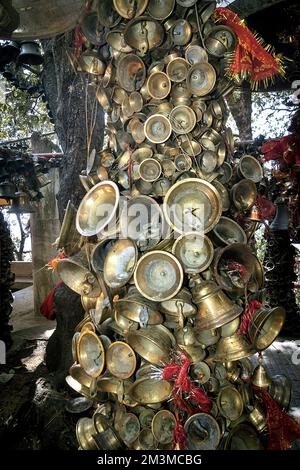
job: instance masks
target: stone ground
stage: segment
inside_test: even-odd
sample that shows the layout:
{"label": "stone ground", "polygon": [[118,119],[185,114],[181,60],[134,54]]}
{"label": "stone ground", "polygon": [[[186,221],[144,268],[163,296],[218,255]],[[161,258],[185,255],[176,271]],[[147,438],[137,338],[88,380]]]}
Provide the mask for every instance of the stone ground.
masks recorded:
{"label": "stone ground", "polygon": [[[8,355],[8,365],[0,367],[0,375],[3,370],[7,373],[11,368],[15,373],[8,383],[0,385],[0,435],[1,441],[5,440],[6,428],[13,431],[18,428],[18,422],[27,422],[33,412],[30,403],[34,402],[37,408],[42,405],[46,397],[48,401],[46,406],[49,412],[43,423],[37,423],[36,430],[26,434],[26,428],[19,428],[18,444],[17,448],[32,448],[53,449],[53,442],[59,441],[58,448],[65,449],[76,448],[76,441],[74,433],[75,425],[74,416],[65,413],[65,406],[71,395],[65,390],[53,391],[47,382],[52,379],[45,366],[44,357],[46,345],[49,338],[54,331],[56,322],[48,320],[40,316],[35,316],[33,312],[33,301],[32,286],[15,293],[14,308],[11,319],[13,326],[13,336],[14,344]],[[292,398],[289,413],[300,422],[300,341],[286,338],[279,338],[272,346],[263,352],[264,364],[270,376],[273,377],[278,374],[285,374],[290,378],[293,384]],[[39,432],[39,426],[47,427],[47,433]],[[68,422],[68,430],[64,428]]]}

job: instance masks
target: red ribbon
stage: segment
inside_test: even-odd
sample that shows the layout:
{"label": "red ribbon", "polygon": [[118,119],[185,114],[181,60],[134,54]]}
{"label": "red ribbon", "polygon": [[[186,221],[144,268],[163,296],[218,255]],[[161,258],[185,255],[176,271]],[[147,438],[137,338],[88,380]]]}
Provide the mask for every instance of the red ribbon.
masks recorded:
{"label": "red ribbon", "polygon": [[252,300],[249,304],[245,309],[242,318],[240,326],[238,332],[238,334],[244,335],[249,332],[250,323],[252,318],[255,311],[261,308],[262,307],[262,303],[256,300]]}
{"label": "red ribbon", "polygon": [[265,389],[253,386],[255,393],[259,398],[264,408],[266,414],[265,418],[269,432],[269,436],[267,450],[285,450],[289,449],[293,441],[300,438],[300,425],[291,417],[284,412],[270,394]]}
{"label": "red ribbon", "polygon": [[257,40],[251,32],[237,15],[228,9],[224,8],[217,8],[213,15],[213,19],[217,22],[227,26],[233,30],[237,37],[238,43],[235,49],[233,61],[230,67],[231,74],[241,76],[245,73],[249,74],[251,82],[256,82],[268,79],[278,74],[283,74],[283,71],[278,60],[275,59]]}
{"label": "red ribbon", "polygon": [[[173,440],[173,446],[178,445],[181,450],[186,449],[187,441],[183,427],[179,418],[179,413],[183,412],[189,415],[199,412],[209,413],[212,406],[212,402],[205,392],[195,385],[192,382],[189,376],[189,369],[192,363],[188,357],[183,352],[178,352],[178,356],[174,358],[174,360],[165,366],[162,373],[162,380],[174,381],[172,392],[173,401],[174,401],[175,414],[177,418],[177,424],[174,431]],[[185,394],[186,398],[182,395]]]}

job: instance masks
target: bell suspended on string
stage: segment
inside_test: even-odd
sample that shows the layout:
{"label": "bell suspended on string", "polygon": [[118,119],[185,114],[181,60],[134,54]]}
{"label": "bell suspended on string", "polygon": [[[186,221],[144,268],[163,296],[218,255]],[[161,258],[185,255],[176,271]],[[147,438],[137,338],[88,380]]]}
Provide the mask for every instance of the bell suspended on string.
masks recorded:
{"label": "bell suspended on string", "polygon": [[12,206],[10,210],[7,212],[16,214],[25,213],[31,213],[36,212],[30,203],[29,196],[24,192],[17,192],[15,196],[17,197],[13,201]]}
{"label": "bell suspended on string", "polygon": [[21,51],[18,59],[22,64],[29,65],[41,65],[43,62],[43,58],[41,54],[40,48],[38,43],[33,41],[23,41],[21,44]]}
{"label": "bell suspended on string", "polygon": [[289,220],[289,210],[286,204],[282,201],[276,203],[276,208],[277,208],[275,217],[270,225],[270,229],[273,231],[282,230],[288,230]]}
{"label": "bell suspended on string", "polygon": [[196,329],[203,330],[218,328],[229,322],[241,314],[242,308],[230,300],[217,284],[212,281],[203,281],[199,276],[199,279],[193,279],[194,284],[192,288],[192,295],[194,303],[198,306],[198,313],[196,317]]}
{"label": "bell suspended on string", "polygon": [[255,369],[251,378],[251,382],[256,386],[261,388],[265,388],[267,389],[271,386],[272,382],[272,381],[268,375],[266,370],[262,363],[259,363],[259,364]]}

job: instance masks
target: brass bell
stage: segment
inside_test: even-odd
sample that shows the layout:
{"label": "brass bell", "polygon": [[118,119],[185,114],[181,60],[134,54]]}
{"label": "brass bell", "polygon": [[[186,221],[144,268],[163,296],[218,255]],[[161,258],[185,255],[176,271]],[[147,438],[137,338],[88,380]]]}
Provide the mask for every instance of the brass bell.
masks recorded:
{"label": "brass bell", "polygon": [[183,281],[183,270],[181,264],[175,256],[167,252],[158,250],[145,253],[139,260],[134,275],[134,280],[137,288],[142,295],[150,300],[162,302],[175,296],[181,289]]}
{"label": "brass bell", "polygon": [[124,32],[124,37],[125,41],[128,45],[134,49],[136,49],[139,54],[143,56],[144,55],[151,50],[159,47],[163,41],[164,36],[164,32],[163,28],[160,23],[156,20],[152,18],[145,16],[141,16],[131,20],[127,25]]}
{"label": "brass bell", "polygon": [[218,222],[222,212],[222,206],[220,196],[214,186],[203,180],[196,178],[189,178],[176,182],[169,190],[165,197],[163,204],[163,209],[166,220],[170,227],[182,234],[193,231],[203,231],[206,233],[211,230]]}
{"label": "brass bell", "polygon": [[217,179],[223,184],[227,184],[231,179],[233,174],[233,171],[230,164],[228,162],[224,162],[219,169],[219,175]]}
{"label": "brass bell", "polygon": [[165,98],[169,95],[171,88],[171,83],[169,78],[168,75],[163,72],[153,72],[149,77],[147,81],[147,91],[150,96],[154,99],[161,100]]}
{"label": "brass bell", "polygon": [[147,159],[143,160],[139,166],[139,173],[142,180],[149,182],[153,182],[155,181],[160,177],[162,169],[160,164],[157,160],[150,158],[151,159]]}
{"label": "brass bell", "polygon": [[113,6],[120,16],[127,19],[132,19],[132,18],[141,16],[142,14],[145,10],[147,6],[149,0],[137,0],[133,3],[132,0],[113,0]]}
{"label": "brass bell", "polygon": [[109,90],[104,88],[98,87],[96,91],[96,96],[99,103],[102,107],[105,112],[109,113],[112,109],[112,104],[111,102]]}
{"label": "brass bell", "polygon": [[172,131],[171,123],[167,117],[162,114],[156,114],[149,116],[144,125],[144,131],[147,139],[151,142],[157,144],[162,143],[167,141],[171,135]]}
{"label": "brass bell", "polygon": [[[168,359],[171,348],[175,346],[176,342],[174,337],[169,330],[162,325],[154,325],[152,326],[148,326],[135,331],[130,331],[127,337],[128,344],[144,359],[152,364],[158,365],[167,361]],[[158,402],[162,400],[157,400]]]}
{"label": "brass bell", "polygon": [[99,297],[101,290],[98,282],[94,275],[88,270],[86,260],[82,253],[77,254],[72,256],[72,258],[63,259],[59,260],[58,264],[56,269],[58,274],[66,285],[71,289],[81,295],[85,295],[91,297]]}
{"label": "brass bell", "polygon": [[117,211],[119,203],[119,190],[116,184],[111,181],[105,181],[97,184],[85,195],[80,204],[76,216],[76,226],[79,233],[84,236],[92,236],[101,233],[112,221],[112,224]]}
{"label": "brass bell", "polygon": [[214,361],[224,362],[231,361],[236,361],[250,356],[254,354],[254,350],[247,341],[244,336],[235,333],[234,335],[227,337],[222,337],[217,345],[216,351],[214,357]]}
{"label": "brass bell", "polygon": [[221,437],[219,425],[213,416],[205,413],[196,413],[188,418],[184,426],[185,431],[188,441],[188,445],[190,450],[213,450],[217,448]]}
{"label": "brass bell", "polygon": [[271,309],[261,308],[255,312],[251,319],[249,330],[249,336],[252,343],[254,347],[257,351],[262,351],[268,348],[273,342],[279,334],[283,326],[285,321],[286,315],[285,309],[281,307],[269,308]]}
{"label": "brass bell", "polygon": [[142,60],[137,55],[133,54],[127,54],[122,56],[118,62],[117,67],[117,78],[120,86],[127,91],[130,92],[136,91],[140,89],[144,82],[146,77],[146,69],[144,64]]}
{"label": "brass bell", "polygon": [[206,51],[201,46],[194,44],[190,44],[187,48],[185,52],[185,58],[188,63],[192,66],[201,62],[208,62],[208,56]]}
{"label": "brass bell", "polygon": [[250,209],[255,203],[257,198],[257,191],[255,183],[249,179],[243,179],[237,183],[232,187],[231,192],[231,196],[234,204],[237,209],[241,211],[246,211]]}
{"label": "brass bell", "polygon": [[[162,222],[163,218],[161,209],[158,203],[153,198],[143,195],[139,195],[131,198],[123,207],[120,214],[120,228],[122,235],[135,241],[140,251],[146,251],[154,247],[161,240],[163,227]],[[152,184],[143,180],[137,180],[136,184],[140,181],[144,184]],[[139,218],[139,224],[136,223],[138,216]]]}
{"label": "brass bell", "polygon": [[192,30],[191,26],[188,21],[187,21],[183,19],[179,19],[174,22],[174,23],[170,30],[170,36],[175,46],[182,46],[188,43],[192,35]]}
{"label": "brass bell", "polygon": [[214,227],[213,232],[211,237],[214,242],[216,246],[220,246],[229,245],[235,243],[240,243],[247,244],[247,238],[245,233],[241,226],[236,222],[228,217],[222,216],[219,221],[217,225]]}
{"label": "brass bell", "polygon": [[211,281],[201,281],[200,277],[194,281],[195,286],[192,286],[192,295],[194,303],[197,305],[198,309],[196,320],[196,328],[199,330],[207,330],[221,327],[241,314],[242,308],[231,301],[215,282]]}
{"label": "brass bell", "polygon": [[168,76],[172,82],[181,82],[187,78],[188,71],[190,66],[188,62],[184,59],[179,57],[180,58],[176,58],[168,63],[167,67],[166,72]]}
{"label": "brass bell", "polygon": [[173,131],[177,134],[187,134],[192,131],[196,124],[196,114],[191,108],[187,106],[180,105],[173,108],[171,112],[169,117],[172,127]]}
{"label": "brass bell", "polygon": [[176,419],[174,414],[168,410],[161,410],[157,413],[156,413],[152,420],[151,427],[154,437],[159,443],[164,444],[171,443],[173,439],[173,433],[176,426]]}
{"label": "brass bell", "polygon": [[14,198],[12,201],[12,206],[9,210],[8,213],[13,213],[17,214],[26,213],[31,213],[35,212],[35,210],[31,204],[29,198],[28,194],[22,191],[15,193]]}
{"label": "brass bell", "polygon": [[217,180],[213,180],[215,181],[212,181],[213,186],[216,188],[220,195],[222,202],[222,211],[225,212],[230,208],[230,201],[229,194],[227,189],[222,183]]}
{"label": "brass bell", "polygon": [[106,68],[104,62],[99,58],[97,53],[93,51],[86,51],[81,54],[81,55],[78,60],[78,64],[80,68],[80,70],[84,72],[89,73],[92,75],[102,76],[104,73]]}
{"label": "brass bell", "polygon": [[214,253],[213,246],[209,238],[206,236],[196,232],[191,232],[177,238],[172,248],[172,252],[180,261],[186,273],[196,273],[204,271],[209,267],[212,261]]}
{"label": "brass bell", "polygon": [[69,199],[65,212],[59,236],[55,244],[58,249],[63,249],[65,254],[69,257],[79,251],[80,247],[80,235],[76,229],[76,225],[75,221],[76,217],[76,209]]}
{"label": "brass bell", "polygon": [[215,344],[219,341],[220,337],[220,333],[219,329],[213,329],[203,330],[201,329],[200,331],[196,331],[196,337],[198,342],[205,347],[210,346]]}
{"label": "brass bell", "polygon": [[210,32],[205,39],[205,47],[209,54],[213,56],[218,58],[222,58],[225,54],[225,53],[232,52],[234,49],[237,41],[236,36],[232,29],[226,26],[220,25],[212,28]]}
{"label": "brass bell", "polygon": [[107,43],[111,46],[116,56],[116,58],[118,58],[120,53],[129,53],[133,51],[133,49],[125,42],[124,35],[124,31],[123,27],[118,29],[114,29],[108,32],[106,39]]}
{"label": "brass bell", "polygon": [[108,28],[112,28],[118,24],[121,20],[121,16],[113,9],[111,4],[111,0],[100,0],[102,1],[97,3],[97,9],[98,19],[100,23]]}
{"label": "brass bell", "polygon": [[77,440],[80,446],[84,450],[95,450],[99,449],[94,437],[97,433],[94,424],[93,419],[85,417],[80,418],[76,425],[76,434]]}
{"label": "brass bell", "polygon": [[147,11],[150,15],[153,18],[159,20],[163,20],[169,17],[174,9],[175,4],[175,0],[149,0],[148,6],[147,7]]}
{"label": "brass bell", "polygon": [[258,183],[262,180],[263,176],[263,170],[260,163],[259,164],[258,160],[250,155],[243,155],[240,159],[237,168],[237,173],[240,178],[244,178],[253,181],[254,183]]}
{"label": "brass bell", "polygon": [[[234,243],[222,249],[216,253],[214,261],[213,270],[216,279],[219,285],[225,290],[236,296],[243,295],[246,283],[248,288],[251,292],[255,292],[263,287],[264,283],[264,275],[262,266],[259,260],[252,252],[249,246],[238,243]],[[238,266],[242,266],[244,270],[243,276],[235,272],[235,264]],[[233,267],[228,267],[226,263],[232,263]]]}
{"label": "brass bell", "polygon": [[268,375],[266,370],[262,363],[259,363],[259,364],[255,369],[251,378],[251,382],[256,386],[262,388],[268,389],[271,385],[272,381]]}
{"label": "brass bell", "polygon": [[202,63],[197,63],[190,68],[187,78],[187,82],[188,88],[193,95],[202,96],[208,95],[211,92],[215,85],[216,79],[216,73],[214,68],[211,64],[204,62],[200,62]]}
{"label": "brass bell", "polygon": [[122,287],[129,281],[133,274],[137,260],[138,254],[137,246],[133,240],[126,238],[114,241],[108,249],[105,257],[103,269],[103,275],[105,283],[111,288],[114,289]]}

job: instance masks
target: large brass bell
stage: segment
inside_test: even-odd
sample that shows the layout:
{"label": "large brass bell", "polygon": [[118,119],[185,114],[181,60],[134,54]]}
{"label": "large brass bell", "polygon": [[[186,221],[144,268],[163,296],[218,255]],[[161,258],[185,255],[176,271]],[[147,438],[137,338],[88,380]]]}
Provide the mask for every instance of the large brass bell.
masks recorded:
{"label": "large brass bell", "polygon": [[215,282],[211,281],[203,281],[199,278],[194,281],[194,285],[192,288],[192,295],[194,303],[198,306],[198,311],[196,317],[196,329],[203,330],[218,328],[232,320],[241,314],[242,308],[230,300]]}
{"label": "large brass bell", "polygon": [[246,284],[250,291],[255,292],[263,287],[264,283],[264,275],[262,266],[259,260],[252,252],[250,248],[246,245],[238,243],[234,243],[218,251],[215,256],[213,269],[216,280],[221,287],[232,294],[238,295],[243,295]]}
{"label": "large brass bell", "polygon": [[218,191],[209,183],[203,180],[195,178],[188,178],[174,184],[169,190],[164,198],[163,209],[166,220],[170,227],[182,234],[193,231],[203,232],[205,233],[211,230],[219,221],[222,211],[222,203]]}
{"label": "large brass bell", "polygon": [[249,330],[249,335],[252,343],[254,347],[257,351],[262,351],[269,347],[273,342],[279,334],[284,324],[286,316],[285,310],[281,307],[275,307],[277,308],[265,309],[263,308],[256,311],[251,319]]}
{"label": "large brass bell", "polygon": [[244,336],[237,333],[233,335],[228,337],[221,337],[221,338],[217,345],[216,350],[214,357],[214,361],[224,362],[231,361],[236,361],[250,356],[254,354],[254,350],[247,341]]}

